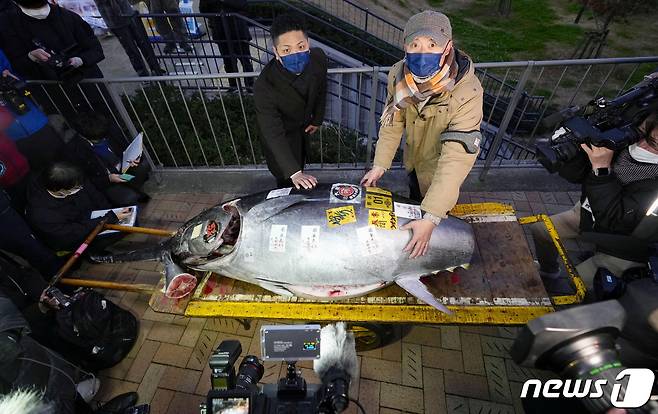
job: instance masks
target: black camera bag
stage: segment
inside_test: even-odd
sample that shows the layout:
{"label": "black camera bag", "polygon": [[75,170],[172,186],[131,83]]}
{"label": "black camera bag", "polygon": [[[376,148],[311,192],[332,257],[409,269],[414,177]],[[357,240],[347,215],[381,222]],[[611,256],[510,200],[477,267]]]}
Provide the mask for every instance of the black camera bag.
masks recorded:
{"label": "black camera bag", "polygon": [[93,370],[99,370],[108,368],[117,364],[129,353],[138,336],[138,322],[133,314],[116,305],[99,293],[90,289],[84,289],[71,296],[71,305],[56,312],[57,334],[60,338],[72,346],[71,353],[76,354],[83,368]]}

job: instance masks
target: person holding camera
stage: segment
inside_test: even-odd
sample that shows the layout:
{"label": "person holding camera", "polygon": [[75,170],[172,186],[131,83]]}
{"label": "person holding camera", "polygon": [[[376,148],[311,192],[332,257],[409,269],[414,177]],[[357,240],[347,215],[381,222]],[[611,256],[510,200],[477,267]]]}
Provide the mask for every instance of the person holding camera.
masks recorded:
{"label": "person holding camera", "polygon": [[[658,115],[655,111],[647,117],[639,128],[642,135],[639,141],[620,151],[614,151],[607,148],[581,144],[579,152],[575,157],[563,163],[558,173],[568,181],[582,185],[581,200],[571,209],[550,217],[561,240],[578,238],[582,232],[592,232],[598,234],[631,235],[658,197]],[[640,258],[629,256],[622,245],[614,249],[598,250],[594,255],[577,266],[578,273],[584,281],[588,289],[592,289],[594,276],[599,268],[606,268],[614,274],[620,276],[628,269],[645,265]],[[531,228],[541,275],[545,279],[556,279],[561,273],[558,261],[558,253],[543,223],[536,223]]]}
{"label": "person holding camera", "polygon": [[99,78],[103,75],[97,63],[104,59],[103,49],[90,26],[77,14],[54,4],[49,4],[47,0],[16,0],[17,7],[0,16],[0,46],[5,52],[17,73],[25,79],[38,80],[55,80],[93,78]]}
{"label": "person holding camera", "polygon": [[448,17],[439,12],[428,10],[411,17],[405,26],[403,36],[406,58],[392,66],[388,76],[388,96],[382,117],[373,168],[365,174],[360,184],[367,186],[376,186],[378,181],[389,168],[405,133],[404,164],[409,177],[410,198],[418,201],[422,200],[421,209],[425,212],[422,219],[412,221],[400,229],[413,231],[413,236],[404,250],[413,258],[426,255],[433,230],[455,205],[458,199],[460,187],[476,161],[481,138],[480,125],[483,115],[483,90],[475,74],[473,62],[467,55],[453,46],[451,25]]}
{"label": "person holding camera", "polygon": [[273,22],[270,31],[273,40],[275,57],[264,67],[255,83],[254,97],[257,117],[261,133],[261,141],[269,170],[276,178],[278,187],[312,188],[317,185],[317,178],[304,172],[307,137],[315,133],[322,124],[325,112],[327,73],[327,58],[321,48],[311,48],[304,21],[295,15],[280,15]]}

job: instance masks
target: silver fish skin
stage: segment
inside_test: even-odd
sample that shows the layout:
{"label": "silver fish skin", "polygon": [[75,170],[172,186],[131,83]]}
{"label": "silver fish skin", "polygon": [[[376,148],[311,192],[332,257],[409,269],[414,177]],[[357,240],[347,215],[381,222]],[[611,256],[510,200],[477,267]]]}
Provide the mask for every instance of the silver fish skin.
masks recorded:
{"label": "silver fish skin", "polygon": [[[419,278],[469,264],[474,250],[474,239],[471,225],[455,217],[446,218],[434,229],[427,254],[411,260],[408,253],[402,251],[412,237],[411,230],[398,230],[411,219],[397,216],[397,229],[384,229],[369,225],[369,210],[366,206],[367,191],[365,187],[351,185],[354,193],[358,188],[359,196],[351,200],[342,200],[332,195],[332,185],[320,185],[312,190],[291,190],[290,194],[267,199],[268,191],[228,201],[205,211],[182,226],[169,243],[174,261],[194,270],[210,271],[229,277],[258,285],[277,294],[292,295],[325,300],[340,299],[364,295],[392,283],[396,283],[415,296],[442,311],[449,312],[427,289]],[[339,207],[353,208],[356,221],[332,227],[328,223],[327,211]],[[392,202],[419,205],[415,201],[393,194]],[[231,247],[224,239],[233,239]]]}

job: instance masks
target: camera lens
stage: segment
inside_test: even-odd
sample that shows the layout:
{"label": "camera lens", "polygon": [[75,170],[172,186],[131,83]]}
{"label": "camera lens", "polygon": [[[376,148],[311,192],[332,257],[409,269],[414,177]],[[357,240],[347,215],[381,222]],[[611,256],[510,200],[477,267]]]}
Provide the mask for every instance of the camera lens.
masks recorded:
{"label": "camera lens", "polygon": [[264,367],[256,356],[248,355],[242,361],[239,367],[238,374],[236,380],[236,389],[250,389],[256,385],[261,380],[264,373]]}

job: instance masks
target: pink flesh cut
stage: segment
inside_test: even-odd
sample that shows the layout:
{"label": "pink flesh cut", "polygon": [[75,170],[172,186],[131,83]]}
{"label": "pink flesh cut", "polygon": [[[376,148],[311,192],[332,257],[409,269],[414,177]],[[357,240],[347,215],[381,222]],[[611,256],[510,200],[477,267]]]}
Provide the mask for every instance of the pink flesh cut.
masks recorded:
{"label": "pink flesh cut", "polygon": [[195,288],[197,283],[197,278],[188,273],[182,273],[173,278],[169,284],[166,290],[165,295],[167,298],[178,299],[182,298],[190,294]]}

